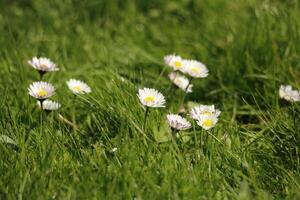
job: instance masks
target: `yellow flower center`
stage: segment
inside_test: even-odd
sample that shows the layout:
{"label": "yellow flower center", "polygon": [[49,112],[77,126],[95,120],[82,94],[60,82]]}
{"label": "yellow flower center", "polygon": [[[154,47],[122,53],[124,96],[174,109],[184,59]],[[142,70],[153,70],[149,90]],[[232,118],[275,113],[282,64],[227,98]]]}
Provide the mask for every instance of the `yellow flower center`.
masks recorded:
{"label": "yellow flower center", "polygon": [[174,62],[175,68],[179,69],[182,68],[182,62],[178,61],[176,61]]}
{"label": "yellow flower center", "polygon": [[205,111],[200,114],[213,114],[213,113],[209,111]]}
{"label": "yellow flower center", "polygon": [[83,89],[79,86],[74,86],[73,89],[74,91],[78,92],[82,90]]}
{"label": "yellow flower center", "polygon": [[153,96],[147,96],[145,99],[144,97],[144,101],[147,103],[154,103],[155,99],[155,97]]}
{"label": "yellow flower center", "polygon": [[213,125],[213,121],[210,119],[206,119],[208,120],[204,120],[202,124],[203,126],[210,127]]}
{"label": "yellow flower center", "polygon": [[48,94],[46,90],[44,89],[42,89],[37,92],[37,93],[39,97],[44,97]]}
{"label": "yellow flower center", "polygon": [[199,73],[200,69],[199,71],[199,68],[195,67],[191,67],[190,70],[194,73]]}

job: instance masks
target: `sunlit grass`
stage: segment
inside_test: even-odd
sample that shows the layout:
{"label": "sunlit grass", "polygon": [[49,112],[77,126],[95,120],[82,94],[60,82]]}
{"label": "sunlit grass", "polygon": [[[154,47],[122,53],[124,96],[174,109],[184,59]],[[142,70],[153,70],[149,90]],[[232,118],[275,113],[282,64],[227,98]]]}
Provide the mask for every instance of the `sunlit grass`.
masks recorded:
{"label": "sunlit grass", "polygon": [[[0,78],[0,199],[121,199],[268,199],[277,198],[300,199],[300,148],[300,105],[279,99],[279,85],[290,85],[299,90],[300,64],[300,6],[298,1],[219,0],[137,1],[65,1],[7,1],[1,2],[0,25]],[[31,83],[39,80],[39,74],[26,62],[35,56],[48,57],[58,65],[59,71],[45,74],[42,79],[54,85],[56,92],[52,99],[62,104],[58,110],[45,115],[40,124],[40,110],[35,99],[28,95],[27,88]],[[184,118],[195,103],[214,105],[222,111],[217,126],[208,131],[202,129],[191,119],[192,129],[180,131],[180,137],[173,137],[166,121],[167,114],[185,111]],[[193,79],[193,93],[186,93],[172,84],[168,76],[172,70],[164,64],[163,56],[175,53],[185,58],[200,60],[209,68],[209,77],[202,79]],[[152,108],[148,114],[146,128],[143,129],[145,110],[137,96],[138,90],[145,87],[154,88],[164,94],[166,99],[166,108]],[[83,80],[91,87],[92,93],[74,96],[65,82],[71,79]]]}

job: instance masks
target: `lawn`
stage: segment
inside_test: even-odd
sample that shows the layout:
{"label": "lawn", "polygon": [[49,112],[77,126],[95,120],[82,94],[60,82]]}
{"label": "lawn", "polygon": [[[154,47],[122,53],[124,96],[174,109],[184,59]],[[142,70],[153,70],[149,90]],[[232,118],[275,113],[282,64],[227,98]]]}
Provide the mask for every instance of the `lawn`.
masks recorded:
{"label": "lawn", "polygon": [[[291,85],[296,89],[300,90],[300,2],[296,0],[96,0],[31,0],[0,0],[0,95],[0,199],[198,199],[300,199],[300,103],[287,101],[279,98],[279,85]],[[39,73],[27,63],[35,56],[49,58],[58,65],[59,71],[46,73],[42,79],[54,85],[56,93],[51,99],[60,102],[61,108],[50,113],[42,112],[35,99],[28,94],[29,84],[40,80]],[[187,59],[199,60],[207,66],[210,74],[205,78],[192,79],[193,92],[188,94],[171,84],[168,74],[173,70],[164,63],[164,56],[175,53]],[[189,115],[190,108],[197,104],[213,105],[222,112],[216,126],[208,130],[201,128]],[[139,90],[144,87],[156,89],[166,97],[165,108],[150,108],[144,125],[146,107],[141,104],[137,95]],[[169,128],[166,117],[168,113],[180,114],[191,122],[193,128],[175,133]],[[93,91],[88,94],[73,95],[66,83],[70,78],[85,81]]]}

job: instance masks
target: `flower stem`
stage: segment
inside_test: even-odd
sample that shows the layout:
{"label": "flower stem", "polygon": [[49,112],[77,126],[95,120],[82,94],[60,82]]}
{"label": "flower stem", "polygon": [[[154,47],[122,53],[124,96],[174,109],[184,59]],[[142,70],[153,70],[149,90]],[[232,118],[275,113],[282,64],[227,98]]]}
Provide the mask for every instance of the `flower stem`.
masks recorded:
{"label": "flower stem", "polygon": [[39,71],[40,79],[41,82],[43,79],[43,75],[44,77],[45,72]]}
{"label": "flower stem", "polygon": [[73,100],[72,116],[72,122],[74,125],[74,129],[73,129],[75,132],[76,122],[76,110],[75,105],[76,99],[76,95],[74,95]]}
{"label": "flower stem", "polygon": [[43,100],[40,100],[41,110],[43,111],[44,110],[43,105]]}
{"label": "flower stem", "polygon": [[[195,122],[193,122],[193,131],[195,142],[196,147],[198,142],[195,126]],[[201,145],[201,139],[200,141],[200,147]]]}
{"label": "flower stem", "polygon": [[40,101],[41,106],[40,119],[40,138],[43,134],[43,112],[44,114],[43,105],[43,101]]}
{"label": "flower stem", "polygon": [[188,89],[193,79],[192,76],[189,80],[189,82],[187,86],[184,91],[184,94],[180,102],[179,107],[179,111],[181,107],[184,103],[185,99],[186,98]]}
{"label": "flower stem", "polygon": [[143,128],[143,132],[145,132],[146,124],[147,119],[149,111],[149,107],[146,107],[146,109],[144,117]]}
{"label": "flower stem", "polygon": [[189,87],[193,79],[193,78],[192,76],[189,80],[187,87],[185,89],[185,93],[187,93]]}
{"label": "flower stem", "polygon": [[172,136],[176,136],[179,131],[180,130],[174,129],[176,128],[171,128]]}

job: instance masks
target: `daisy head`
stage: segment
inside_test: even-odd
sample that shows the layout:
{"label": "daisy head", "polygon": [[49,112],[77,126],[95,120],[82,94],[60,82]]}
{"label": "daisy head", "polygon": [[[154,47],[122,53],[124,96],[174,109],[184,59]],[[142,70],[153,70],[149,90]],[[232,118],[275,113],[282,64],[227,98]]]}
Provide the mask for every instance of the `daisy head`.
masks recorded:
{"label": "daisy head", "polygon": [[115,147],[109,151],[112,153],[113,153],[117,151],[118,149],[119,148]]}
{"label": "daisy head", "polygon": [[191,93],[192,92],[192,88],[193,86],[194,85],[190,84],[190,80],[184,76],[180,75],[179,73],[173,72],[169,74],[169,77],[172,82],[178,87],[184,91],[188,93]]}
{"label": "daisy head", "polygon": [[217,109],[216,110],[214,105],[198,105],[200,106],[196,106],[191,109],[190,114],[191,118],[196,119],[197,119],[202,115],[216,115],[217,118],[220,115],[221,111]]}
{"label": "daisy head", "polygon": [[139,89],[138,93],[138,97],[140,101],[144,106],[151,107],[165,107],[165,98],[161,93],[154,89],[150,88],[142,88],[144,89]]}
{"label": "daisy head", "polygon": [[39,71],[39,72],[44,73],[51,71],[56,71],[60,70],[58,69],[56,64],[54,63],[49,59],[44,57],[40,57],[40,58],[35,57],[33,58],[31,59],[33,60],[29,60],[28,63],[29,64],[34,68]]}
{"label": "daisy head", "polygon": [[55,89],[53,85],[49,83],[41,81],[39,82],[35,82],[30,85],[28,89],[28,93],[33,97],[39,100],[44,100],[54,95],[55,93]]}
{"label": "daisy head", "polygon": [[293,91],[292,86],[288,85],[281,85],[279,90],[279,94],[280,98],[284,99],[291,102],[299,102],[300,100],[300,92],[296,90],[294,90]]}
{"label": "daisy head", "polygon": [[46,100],[42,102],[38,101],[37,103],[39,107],[46,111],[51,111],[59,109],[61,106],[61,104],[57,102],[50,100]]}
{"label": "daisy head", "polygon": [[200,115],[196,122],[197,122],[197,124],[201,127],[206,130],[208,130],[212,128],[217,124],[218,120],[218,118],[216,114],[203,114],[205,115]]}
{"label": "daisy head", "polygon": [[198,61],[194,60],[186,60],[185,59],[184,64],[183,72],[189,75],[194,78],[204,78],[208,76],[208,72],[209,72],[206,66],[202,63]]}
{"label": "daisy head", "polygon": [[172,55],[168,55],[164,57],[164,60],[165,64],[166,64],[171,67],[172,67],[174,71],[178,70],[182,70],[184,66],[183,59],[181,57],[174,54]]}
{"label": "daisy head", "polygon": [[177,130],[185,130],[190,128],[191,127],[191,123],[184,118],[179,115],[175,114],[168,114],[167,116],[167,120],[170,127]]}
{"label": "daisy head", "polygon": [[91,92],[91,88],[85,83],[79,80],[73,79],[69,79],[71,80],[67,81],[68,88],[75,94],[86,94]]}

